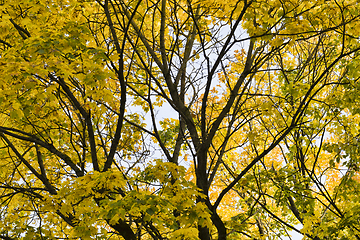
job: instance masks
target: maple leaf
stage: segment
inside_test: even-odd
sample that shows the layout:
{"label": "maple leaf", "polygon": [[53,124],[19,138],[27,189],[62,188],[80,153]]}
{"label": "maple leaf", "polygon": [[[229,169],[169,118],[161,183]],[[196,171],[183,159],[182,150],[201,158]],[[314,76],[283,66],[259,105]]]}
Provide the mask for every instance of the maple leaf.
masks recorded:
{"label": "maple leaf", "polygon": [[359,52],[360,5],[354,0],[326,1],[227,1],[207,0],[197,1],[43,0],[10,0],[0,2],[0,171],[0,239],[7,239],[220,239],[280,239],[295,230],[306,239],[360,239],[359,206],[360,173],[359,122]]}

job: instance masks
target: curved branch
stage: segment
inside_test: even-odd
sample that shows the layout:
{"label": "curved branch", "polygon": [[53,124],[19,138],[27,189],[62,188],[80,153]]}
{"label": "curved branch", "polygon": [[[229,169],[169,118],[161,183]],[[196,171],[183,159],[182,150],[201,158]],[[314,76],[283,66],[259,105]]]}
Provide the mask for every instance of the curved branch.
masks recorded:
{"label": "curved branch", "polygon": [[[30,142],[32,142],[39,145],[43,147],[60,158],[64,160],[65,163],[75,172],[77,177],[83,176],[84,174],[76,165],[71,159],[69,156],[63,153],[58,150],[51,144],[45,142],[41,140],[37,137],[31,134],[22,131],[17,129],[12,128],[2,127],[0,125],[0,132],[1,134],[5,134],[18,139]],[[23,135],[20,135],[13,132],[15,132],[19,133]]]}

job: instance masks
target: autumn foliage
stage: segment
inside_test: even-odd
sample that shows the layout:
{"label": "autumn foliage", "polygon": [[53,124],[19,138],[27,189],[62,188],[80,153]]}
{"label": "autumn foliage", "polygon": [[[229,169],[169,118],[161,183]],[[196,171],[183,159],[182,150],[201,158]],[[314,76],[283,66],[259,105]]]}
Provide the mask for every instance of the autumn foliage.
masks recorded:
{"label": "autumn foliage", "polygon": [[354,0],[242,0],[238,1],[198,0],[7,0],[0,2],[0,239],[123,239],[127,240],[144,239],[250,239],[286,239],[292,230],[303,235],[303,239],[360,239],[360,67],[360,4]]}

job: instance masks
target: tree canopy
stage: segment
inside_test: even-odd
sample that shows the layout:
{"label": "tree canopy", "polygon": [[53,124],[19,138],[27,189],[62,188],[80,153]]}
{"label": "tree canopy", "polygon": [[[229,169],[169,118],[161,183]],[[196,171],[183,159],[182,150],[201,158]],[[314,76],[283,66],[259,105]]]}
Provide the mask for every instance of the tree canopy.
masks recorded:
{"label": "tree canopy", "polygon": [[360,30],[360,4],[354,0],[102,0],[7,0],[0,2],[0,239],[123,239],[127,240],[146,239],[219,239],[283,239],[291,237],[289,231],[297,231],[307,240],[360,239],[360,126]]}

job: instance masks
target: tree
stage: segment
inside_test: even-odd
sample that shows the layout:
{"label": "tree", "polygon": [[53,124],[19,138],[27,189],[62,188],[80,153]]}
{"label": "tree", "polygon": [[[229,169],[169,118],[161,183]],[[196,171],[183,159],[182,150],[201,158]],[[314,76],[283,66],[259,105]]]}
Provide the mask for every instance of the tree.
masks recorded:
{"label": "tree", "polygon": [[354,0],[302,1],[289,0],[251,1],[199,1],[45,0],[10,0],[1,2],[0,105],[0,174],[0,239],[222,239],[280,239],[292,230],[302,233],[305,239],[360,239],[359,164],[359,37],[359,5]]}

